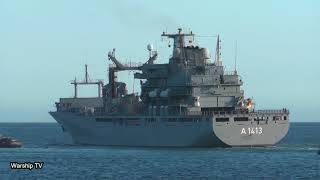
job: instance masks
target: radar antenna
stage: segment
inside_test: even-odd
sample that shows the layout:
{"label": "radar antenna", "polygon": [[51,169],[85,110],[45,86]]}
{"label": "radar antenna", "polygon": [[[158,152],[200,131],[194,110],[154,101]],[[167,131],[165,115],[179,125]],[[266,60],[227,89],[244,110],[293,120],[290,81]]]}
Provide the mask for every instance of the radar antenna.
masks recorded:
{"label": "radar antenna", "polygon": [[163,37],[172,38],[174,42],[173,41],[174,48],[173,46],[174,50],[176,48],[181,48],[181,49],[185,47],[185,37],[191,36],[193,40],[195,35],[195,33],[194,35],[192,31],[189,33],[182,33],[182,28],[178,28],[178,33],[174,34],[169,34],[165,32],[164,31],[162,35],[161,36]]}
{"label": "radar antenna", "polygon": [[[191,31],[190,33],[184,33],[182,32],[182,28],[178,28],[178,33],[173,34],[169,34],[165,32],[164,31],[162,35],[161,36],[163,40],[163,37],[166,37],[170,39],[173,39],[173,51],[172,53],[174,57],[174,54],[179,54],[178,57],[180,58],[170,58],[170,61],[175,61],[179,63],[187,61],[186,60],[186,55],[184,51],[185,45],[186,47],[186,41],[185,43],[186,38],[192,38],[192,41],[189,41],[189,44],[192,45],[193,43],[195,34]],[[177,50],[180,53],[176,53]],[[179,59],[178,61],[175,59]]]}
{"label": "radar antenna", "polygon": [[234,59],[235,63],[235,68],[234,73],[237,74],[237,41],[235,41],[235,55]]}

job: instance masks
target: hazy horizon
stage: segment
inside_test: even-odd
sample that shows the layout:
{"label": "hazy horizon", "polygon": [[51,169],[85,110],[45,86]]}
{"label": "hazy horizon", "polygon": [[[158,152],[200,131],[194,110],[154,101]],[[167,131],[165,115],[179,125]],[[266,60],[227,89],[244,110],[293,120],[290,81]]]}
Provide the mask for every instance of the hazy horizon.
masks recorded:
{"label": "hazy horizon", "polygon": [[[54,103],[61,97],[73,97],[73,88],[70,84],[70,79],[84,79],[84,64],[88,63],[90,78],[95,79],[103,79],[107,82],[107,68],[110,61],[105,57],[110,49],[116,48],[117,57],[123,62],[129,60],[136,62],[145,62],[149,56],[146,47],[148,43],[153,43],[159,53],[159,57],[156,63],[167,63],[171,49],[167,47],[168,42],[162,42],[160,36],[163,31],[174,32],[181,26],[186,32],[190,30],[201,36],[213,36],[219,34],[222,40],[222,61],[228,71],[234,70],[235,41],[237,41],[237,71],[243,77],[245,97],[253,97],[257,109],[274,109],[289,108],[291,121],[296,122],[320,122],[317,112],[320,106],[319,82],[320,74],[320,56],[319,51],[320,33],[320,1],[302,1],[292,0],[278,1],[274,0],[261,2],[255,1],[198,1],[194,3],[183,1],[114,1],[93,1],[81,2],[73,0],[42,1],[38,0],[31,1],[3,0],[0,4],[0,75],[2,79],[0,98],[0,122],[55,122],[47,112],[55,110]],[[196,43],[209,48],[213,58],[216,41],[214,37],[199,37]],[[125,72],[120,74],[118,79],[127,82],[128,91],[132,92],[133,73]],[[80,95],[87,96],[96,94],[96,87],[91,88],[80,88]],[[136,92],[140,83],[136,79],[134,86]]]}

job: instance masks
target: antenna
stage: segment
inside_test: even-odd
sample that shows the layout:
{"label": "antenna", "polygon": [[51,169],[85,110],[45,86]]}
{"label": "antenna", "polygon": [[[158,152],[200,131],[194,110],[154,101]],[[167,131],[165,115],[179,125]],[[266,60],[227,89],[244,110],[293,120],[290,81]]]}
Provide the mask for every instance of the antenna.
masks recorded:
{"label": "antenna", "polygon": [[235,55],[234,59],[235,63],[235,68],[234,73],[237,74],[237,39],[235,42]]}
{"label": "antenna", "polygon": [[88,83],[88,68],[87,70],[88,65],[86,63],[85,66],[85,82]]}
{"label": "antenna", "polygon": [[132,88],[133,92],[132,94],[136,93],[135,92],[135,78],[133,76],[133,90]]}
{"label": "antenna", "polygon": [[221,53],[220,49],[221,51],[221,41],[219,35],[217,37],[216,51],[215,60],[215,65],[217,66],[221,66],[222,64],[220,60]]}

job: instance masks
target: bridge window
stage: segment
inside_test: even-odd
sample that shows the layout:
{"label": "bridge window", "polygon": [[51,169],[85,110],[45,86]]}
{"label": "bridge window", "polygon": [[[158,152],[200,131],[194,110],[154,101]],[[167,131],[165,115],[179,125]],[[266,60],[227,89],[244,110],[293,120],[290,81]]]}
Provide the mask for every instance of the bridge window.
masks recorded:
{"label": "bridge window", "polygon": [[248,117],[236,117],[235,116],[234,121],[248,121],[249,120]]}
{"label": "bridge window", "polygon": [[216,122],[228,122],[229,120],[229,118],[216,118]]}
{"label": "bridge window", "polygon": [[282,120],[282,117],[280,116],[273,116],[273,120],[278,121],[278,120]]}
{"label": "bridge window", "polygon": [[96,122],[113,122],[113,119],[111,118],[96,118]]}

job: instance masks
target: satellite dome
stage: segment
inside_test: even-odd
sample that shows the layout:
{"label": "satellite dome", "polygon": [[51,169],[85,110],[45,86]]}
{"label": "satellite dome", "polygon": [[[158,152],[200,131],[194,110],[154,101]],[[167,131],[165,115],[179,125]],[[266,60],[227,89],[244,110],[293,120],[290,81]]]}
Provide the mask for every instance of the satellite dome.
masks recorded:
{"label": "satellite dome", "polygon": [[153,49],[153,45],[152,44],[148,44],[147,47],[148,51],[152,51]]}
{"label": "satellite dome", "polygon": [[108,54],[108,56],[112,56],[112,51],[109,51]]}
{"label": "satellite dome", "polygon": [[205,59],[210,59],[210,53],[208,48],[203,48],[202,50],[204,60]]}

